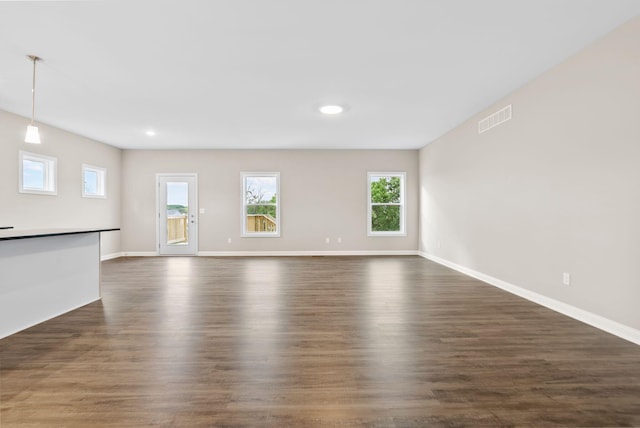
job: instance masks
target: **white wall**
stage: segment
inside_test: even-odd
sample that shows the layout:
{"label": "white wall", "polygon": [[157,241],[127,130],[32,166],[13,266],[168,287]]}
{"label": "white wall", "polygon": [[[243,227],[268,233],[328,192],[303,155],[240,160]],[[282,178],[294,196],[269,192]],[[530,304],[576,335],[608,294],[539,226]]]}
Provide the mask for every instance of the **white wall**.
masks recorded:
{"label": "white wall", "polygon": [[[26,229],[68,227],[120,227],[120,180],[121,150],[50,126],[38,124],[40,132],[42,144],[38,145],[23,143],[24,136],[29,119],[0,110],[0,226],[13,226],[17,229]],[[54,196],[18,193],[18,158],[20,150],[58,158],[58,194]],[[107,168],[107,199],[91,199],[82,197],[82,181],[81,166],[84,163]],[[102,234],[102,255],[120,253],[120,232],[108,232]]]}
{"label": "white wall", "polygon": [[[199,250],[219,252],[244,251],[418,251],[418,152],[414,150],[405,151],[287,150],[240,151],[226,150],[176,151],[150,151],[124,150],[123,155],[123,181],[122,252],[156,252],[156,212],[155,187],[156,173],[197,173],[199,182],[199,207],[206,209],[199,219]],[[253,172],[268,171],[281,173],[281,238],[241,238],[241,171]],[[407,237],[367,237],[367,171],[407,171]],[[329,246],[325,242],[326,237],[332,238]],[[342,244],[335,242],[338,237],[342,238]],[[227,238],[232,238],[232,244],[227,243]]]}
{"label": "white wall", "polygon": [[[635,329],[640,329],[640,78],[640,18],[635,18],[600,41],[556,67],[427,146],[420,151],[420,249],[425,253],[507,282]],[[477,120],[508,104],[513,104],[513,120],[481,135],[477,134]],[[572,285],[562,285],[562,272],[572,274]]]}

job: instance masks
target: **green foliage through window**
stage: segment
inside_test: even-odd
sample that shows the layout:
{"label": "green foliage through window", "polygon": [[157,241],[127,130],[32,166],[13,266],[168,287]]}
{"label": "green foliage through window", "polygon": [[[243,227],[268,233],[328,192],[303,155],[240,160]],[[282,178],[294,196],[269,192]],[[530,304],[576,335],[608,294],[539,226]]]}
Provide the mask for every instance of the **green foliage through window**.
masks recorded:
{"label": "green foliage through window", "polygon": [[400,231],[400,206],[374,205],[372,209],[371,221],[372,231],[377,232],[389,232],[393,231],[395,232]]}
{"label": "green foliage through window", "polygon": [[175,210],[176,211],[181,213],[182,214],[187,214],[188,212],[188,207],[182,205],[176,204],[168,204],[167,207],[167,211]]}
{"label": "green foliage through window", "polygon": [[371,181],[371,202],[376,203],[400,203],[400,196],[401,198],[400,190],[401,182],[400,177],[395,176],[389,177],[378,177],[372,176]]}
{"label": "green foliage through window", "polygon": [[247,205],[247,215],[263,214],[267,215],[275,219],[277,210],[275,205]]}
{"label": "green foliage through window", "polygon": [[402,176],[398,175],[369,175],[370,187],[370,228],[371,232],[403,232],[402,217],[403,204],[402,197]]}

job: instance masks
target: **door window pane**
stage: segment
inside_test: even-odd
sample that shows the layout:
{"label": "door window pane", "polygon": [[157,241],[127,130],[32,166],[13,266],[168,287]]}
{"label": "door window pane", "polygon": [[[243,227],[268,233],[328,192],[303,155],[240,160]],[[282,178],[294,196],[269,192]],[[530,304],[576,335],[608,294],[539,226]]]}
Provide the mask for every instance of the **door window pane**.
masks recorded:
{"label": "door window pane", "polygon": [[166,198],[167,204],[166,208],[167,228],[167,245],[188,245],[188,239],[189,215],[188,198],[189,190],[187,182],[168,182],[166,186],[167,193]]}

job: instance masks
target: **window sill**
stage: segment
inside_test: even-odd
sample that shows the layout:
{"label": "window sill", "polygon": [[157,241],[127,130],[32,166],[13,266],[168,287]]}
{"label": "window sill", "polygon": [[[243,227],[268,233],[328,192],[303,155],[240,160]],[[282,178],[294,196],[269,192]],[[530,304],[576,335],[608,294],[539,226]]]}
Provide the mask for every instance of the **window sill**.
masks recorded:
{"label": "window sill", "polygon": [[278,238],[280,237],[280,233],[263,233],[258,232],[254,233],[245,233],[241,234],[241,238]]}

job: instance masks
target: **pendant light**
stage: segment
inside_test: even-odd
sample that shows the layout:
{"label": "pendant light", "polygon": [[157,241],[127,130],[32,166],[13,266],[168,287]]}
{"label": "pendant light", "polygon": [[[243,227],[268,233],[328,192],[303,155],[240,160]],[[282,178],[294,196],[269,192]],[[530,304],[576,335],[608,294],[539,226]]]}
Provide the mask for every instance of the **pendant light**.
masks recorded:
{"label": "pendant light", "polygon": [[38,128],[34,125],[35,107],[35,93],[36,71],[36,62],[42,59],[37,56],[31,55],[26,56],[33,62],[33,70],[32,93],[32,114],[31,123],[27,126],[27,130],[25,139],[25,143],[40,144],[40,140]]}

